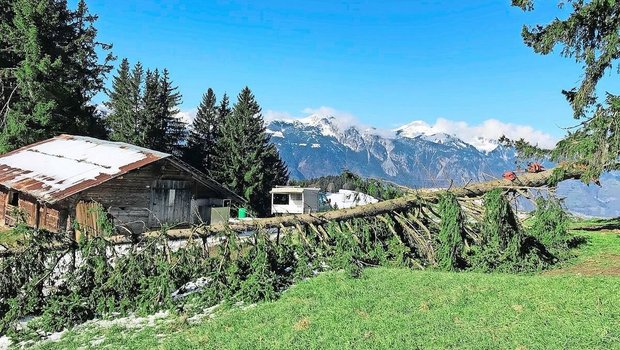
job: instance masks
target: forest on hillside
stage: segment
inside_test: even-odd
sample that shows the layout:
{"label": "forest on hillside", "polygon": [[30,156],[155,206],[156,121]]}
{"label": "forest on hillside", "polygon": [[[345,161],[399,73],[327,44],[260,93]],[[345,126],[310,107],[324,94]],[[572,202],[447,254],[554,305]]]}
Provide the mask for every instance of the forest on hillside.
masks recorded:
{"label": "forest on hillside", "polygon": [[[66,1],[0,0],[0,152],[4,153],[29,144],[64,133],[124,142],[171,154],[184,160],[245,198],[257,215],[266,215],[268,211],[269,190],[276,185],[285,185],[288,181],[288,171],[266,132],[260,106],[251,90],[244,86],[232,104],[225,93],[218,102],[213,89],[207,87],[192,125],[187,125],[177,116],[182,97],[169,72],[165,67],[146,68],[139,62],[131,65],[126,57],[119,60],[112,52],[113,44],[98,42],[96,24],[98,17],[90,12],[84,0],[79,1],[75,8],[70,8]],[[93,104],[93,97],[102,93],[107,97],[102,105]]]}

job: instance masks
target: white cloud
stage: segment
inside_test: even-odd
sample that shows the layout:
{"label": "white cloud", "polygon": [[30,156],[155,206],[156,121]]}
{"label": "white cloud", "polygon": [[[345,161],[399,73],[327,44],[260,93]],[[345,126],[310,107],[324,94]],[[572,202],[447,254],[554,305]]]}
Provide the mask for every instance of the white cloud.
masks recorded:
{"label": "white cloud", "polygon": [[[490,146],[488,140],[497,140],[503,135],[511,139],[518,139],[522,138],[533,144],[546,148],[553,148],[558,141],[556,137],[527,125],[508,123],[495,119],[489,119],[477,124],[470,124],[464,121],[456,121],[443,118],[439,118],[432,124],[422,121],[415,121],[408,124],[426,134],[443,133],[454,135],[467,143],[484,150]],[[357,117],[351,113],[326,106],[315,108],[305,108],[302,112],[305,117],[296,117],[287,112],[268,110],[264,116],[266,122],[274,120],[303,120],[313,115],[326,116],[333,116],[335,125],[342,131],[354,125],[361,130],[368,130],[372,133],[389,138],[395,137],[395,130],[380,129],[361,123]]]}
{"label": "white cloud", "polygon": [[535,129],[531,126],[503,122],[496,119],[488,119],[479,124],[471,125],[463,121],[454,121],[442,118],[439,118],[431,127],[433,131],[447,133],[445,134],[455,135],[466,142],[474,145],[479,142],[481,137],[487,139],[495,140],[499,138],[503,135],[511,139],[518,139],[522,138],[535,145],[545,148],[553,148],[558,140],[550,134]]}
{"label": "white cloud", "polygon": [[175,115],[175,117],[180,119],[185,123],[188,125],[191,125],[193,121],[196,117],[197,111],[198,110],[194,108],[189,110],[181,111]]}
{"label": "white cloud", "polygon": [[266,123],[268,123],[274,120],[291,120],[296,119],[287,112],[276,111],[270,110],[268,110],[263,114],[263,118]]}
{"label": "white cloud", "polygon": [[345,111],[341,111],[333,108],[325,106],[322,106],[318,108],[305,108],[302,112],[308,115],[328,116],[332,116],[335,118],[333,122],[340,130],[345,130],[352,126],[355,126],[359,128],[365,128],[365,125],[361,125],[357,117],[350,113]]}

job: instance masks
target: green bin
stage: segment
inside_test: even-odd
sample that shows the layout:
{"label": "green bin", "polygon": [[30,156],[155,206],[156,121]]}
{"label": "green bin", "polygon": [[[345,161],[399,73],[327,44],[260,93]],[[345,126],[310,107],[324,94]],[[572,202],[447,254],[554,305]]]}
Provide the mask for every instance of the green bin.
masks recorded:
{"label": "green bin", "polygon": [[239,208],[238,211],[238,218],[246,218],[247,214],[247,212],[246,208]]}

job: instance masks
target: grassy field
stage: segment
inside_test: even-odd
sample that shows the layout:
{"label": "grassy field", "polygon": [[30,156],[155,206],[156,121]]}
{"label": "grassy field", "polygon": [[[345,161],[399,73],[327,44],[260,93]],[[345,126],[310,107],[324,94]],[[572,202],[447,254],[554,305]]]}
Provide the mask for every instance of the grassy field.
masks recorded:
{"label": "grassy field", "polygon": [[87,328],[67,332],[59,342],[40,344],[45,349],[91,347],[145,349],[157,348],[172,349],[347,349],[443,348],[510,349],[620,349],[620,235],[616,232],[579,233],[588,238],[588,242],[578,248],[576,257],[570,265],[538,275],[523,275],[460,273],[379,268],[365,270],[362,278],[353,279],[342,273],[326,273],[298,284],[286,292],[279,300],[244,309],[236,307],[220,311],[214,318],[191,326],[183,315],[171,316],[150,327],[129,330],[122,326]]}
{"label": "grassy field", "polygon": [[11,228],[6,227],[2,227],[0,230],[0,245],[6,249],[10,249],[19,247],[20,243],[24,241],[25,237],[22,233],[17,232]]}

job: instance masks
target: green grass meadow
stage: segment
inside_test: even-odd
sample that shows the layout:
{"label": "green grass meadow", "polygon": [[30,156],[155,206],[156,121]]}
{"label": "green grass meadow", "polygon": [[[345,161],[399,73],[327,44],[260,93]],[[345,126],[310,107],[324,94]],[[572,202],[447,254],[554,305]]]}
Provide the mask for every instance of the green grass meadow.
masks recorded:
{"label": "green grass meadow", "polygon": [[[457,273],[389,268],[367,268],[361,278],[354,279],[341,272],[326,273],[293,286],[275,302],[264,302],[250,308],[228,307],[218,312],[215,317],[194,325],[188,324],[184,315],[177,315],[152,327],[136,330],[121,327],[80,329],[67,332],[60,342],[46,342],[39,346],[44,349],[68,348],[189,349],[476,349],[620,349],[620,276],[615,275],[615,257],[620,257],[620,235],[614,232],[600,233],[578,232],[588,238],[587,242],[576,249],[577,257],[560,269],[535,275]],[[579,268],[589,264],[603,267],[593,274]]]}

